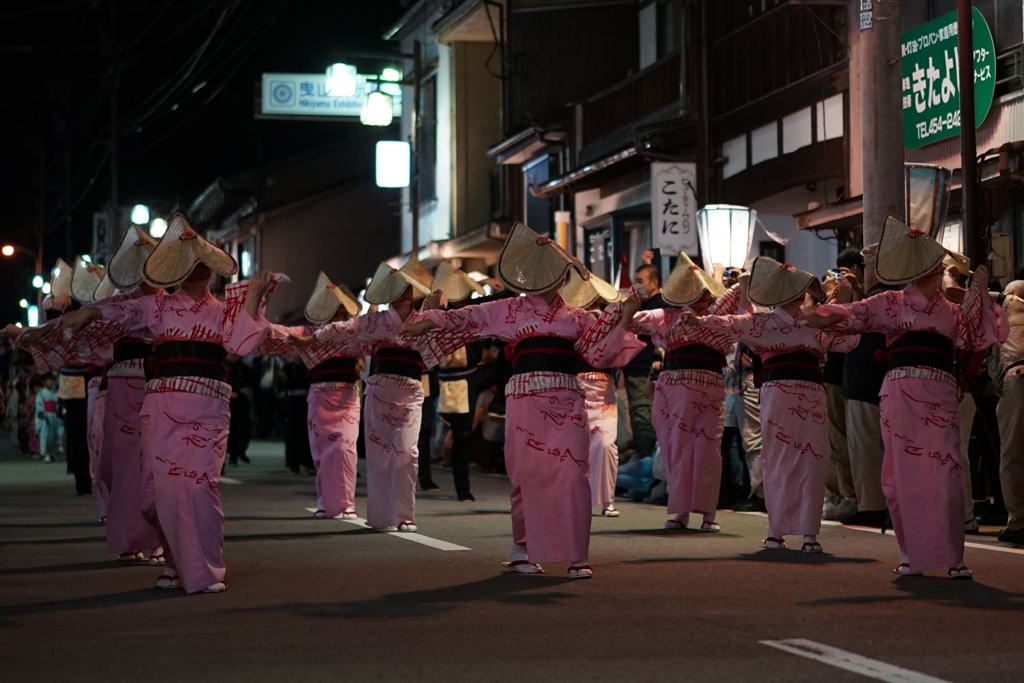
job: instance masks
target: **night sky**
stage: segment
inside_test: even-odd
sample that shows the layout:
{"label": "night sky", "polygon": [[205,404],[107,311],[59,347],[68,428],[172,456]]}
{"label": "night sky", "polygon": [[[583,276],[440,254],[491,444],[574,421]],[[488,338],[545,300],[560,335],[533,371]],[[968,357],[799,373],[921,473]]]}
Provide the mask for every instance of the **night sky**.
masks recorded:
{"label": "night sky", "polygon": [[[44,269],[48,270],[58,256],[68,259],[91,248],[92,216],[111,196],[110,136],[115,75],[119,149],[119,194],[121,206],[166,199],[187,205],[216,178],[315,149],[358,133],[358,124],[259,120],[253,117],[255,88],[262,72],[321,72],[348,53],[364,51],[397,51],[397,44],[381,38],[403,13],[403,0],[228,0],[139,2],[135,0],[39,0],[6,4],[0,11],[0,52],[6,84],[2,105],[4,126],[0,130],[0,190],[4,212],[0,227],[0,241],[35,249],[37,225],[44,225]],[[22,319],[17,299],[31,297],[32,259],[24,254],[0,259],[0,324]]]}

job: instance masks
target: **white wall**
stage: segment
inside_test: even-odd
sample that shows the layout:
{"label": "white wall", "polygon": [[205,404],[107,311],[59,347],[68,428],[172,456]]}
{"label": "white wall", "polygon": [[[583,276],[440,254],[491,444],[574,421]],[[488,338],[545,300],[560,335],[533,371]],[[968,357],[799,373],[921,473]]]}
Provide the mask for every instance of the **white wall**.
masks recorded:
{"label": "white wall", "polygon": [[[796,187],[776,195],[751,206],[758,211],[758,219],[764,226],[758,225],[753,240],[751,259],[759,253],[759,242],[771,240],[764,228],[785,240],[789,240],[785,247],[786,261],[792,265],[820,276],[828,269],[834,268],[838,250],[836,241],[831,232],[822,232],[821,237],[831,238],[825,241],[811,231],[798,231],[793,215],[807,210],[809,201],[820,201],[821,187],[812,192],[805,187]],[[828,182],[829,186],[838,186],[843,181],[836,179]]]}

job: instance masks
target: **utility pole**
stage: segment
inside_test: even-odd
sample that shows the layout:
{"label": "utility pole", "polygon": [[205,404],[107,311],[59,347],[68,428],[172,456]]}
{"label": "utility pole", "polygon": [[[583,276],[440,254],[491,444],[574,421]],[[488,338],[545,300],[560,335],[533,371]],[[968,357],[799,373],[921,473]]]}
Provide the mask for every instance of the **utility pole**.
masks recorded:
{"label": "utility pole", "polygon": [[410,144],[412,163],[410,188],[411,232],[412,245],[411,254],[416,255],[419,249],[419,236],[420,172],[420,166],[418,144],[420,136],[420,106],[422,61],[421,56],[421,44],[419,40],[415,40],[413,46],[413,104],[410,122]]}
{"label": "utility pole", "polygon": [[[901,45],[900,0],[862,0],[858,26],[862,51],[861,76],[862,89],[861,116],[863,168],[863,239],[865,245],[878,243],[886,216],[891,215],[905,221],[904,176],[904,147],[902,126]],[[876,282],[873,259],[868,259],[866,287]]]}
{"label": "utility pole", "polygon": [[958,74],[960,97],[961,184],[963,245],[966,255],[975,266],[988,262],[987,253],[981,234],[978,205],[978,182],[975,103],[972,10],[971,0],[957,0],[958,51],[959,63]]}
{"label": "utility pole", "polygon": [[110,141],[111,159],[110,163],[111,185],[111,202],[108,234],[113,234],[117,231],[119,199],[119,165],[118,161],[119,151],[118,113],[117,102],[119,86],[120,70],[117,42],[117,0],[110,0],[110,16],[109,49],[111,60],[110,130]]}

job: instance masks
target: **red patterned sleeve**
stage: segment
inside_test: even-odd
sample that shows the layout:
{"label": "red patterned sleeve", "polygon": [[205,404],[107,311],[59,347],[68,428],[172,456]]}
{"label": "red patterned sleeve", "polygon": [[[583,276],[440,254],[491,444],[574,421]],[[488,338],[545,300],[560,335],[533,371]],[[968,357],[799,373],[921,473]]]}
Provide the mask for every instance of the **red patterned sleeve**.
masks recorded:
{"label": "red patterned sleeve", "polygon": [[737,314],[740,297],[740,286],[737,284],[731,287],[709,307],[708,312],[711,315],[730,315]]}
{"label": "red patterned sleeve", "polygon": [[1009,324],[1005,314],[1000,306],[994,302],[989,310],[984,309],[981,298],[982,294],[978,286],[971,286],[967,291],[959,308],[959,319],[957,327],[957,335],[965,350],[983,350],[995,344],[1005,342],[1009,332]]}

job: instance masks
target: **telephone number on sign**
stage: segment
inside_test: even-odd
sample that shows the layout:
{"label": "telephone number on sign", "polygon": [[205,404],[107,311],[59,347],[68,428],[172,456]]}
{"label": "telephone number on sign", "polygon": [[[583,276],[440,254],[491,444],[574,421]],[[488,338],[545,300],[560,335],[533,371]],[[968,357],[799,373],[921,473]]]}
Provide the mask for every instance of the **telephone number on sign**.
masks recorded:
{"label": "telephone number on sign", "polygon": [[937,116],[925,121],[915,124],[919,140],[942,132],[951,128],[960,127],[960,111],[948,112],[945,116]]}

